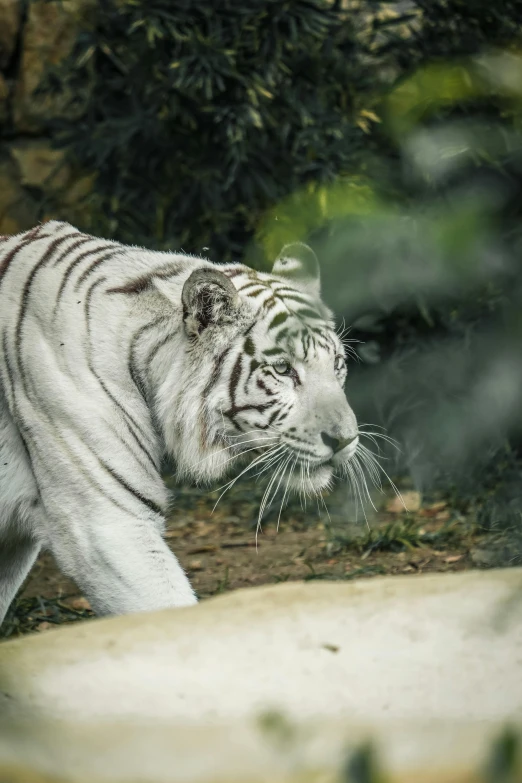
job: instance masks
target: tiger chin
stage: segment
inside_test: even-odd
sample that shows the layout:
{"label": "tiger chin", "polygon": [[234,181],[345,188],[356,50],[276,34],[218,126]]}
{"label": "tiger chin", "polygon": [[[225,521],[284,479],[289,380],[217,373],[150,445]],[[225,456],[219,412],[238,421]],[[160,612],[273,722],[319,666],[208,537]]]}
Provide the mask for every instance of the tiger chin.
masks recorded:
{"label": "tiger chin", "polygon": [[66,223],[51,221],[20,235],[0,238],[0,621],[42,547],[51,550],[62,571],[76,582],[98,614],[115,614],[194,604],[197,599],[185,574],[163,539],[168,498],[160,470],[162,456],[171,455],[179,477],[209,483],[229,474],[266,476],[267,488],[260,513],[279,490],[316,494],[331,484],[334,475],[352,475],[351,461],[360,444],[357,422],[344,393],[346,367],[343,343],[335,331],[332,314],[321,300],[319,263],[311,248],[299,243],[285,246],[268,274],[240,264],[220,265],[189,255],[149,251],[86,235]]}

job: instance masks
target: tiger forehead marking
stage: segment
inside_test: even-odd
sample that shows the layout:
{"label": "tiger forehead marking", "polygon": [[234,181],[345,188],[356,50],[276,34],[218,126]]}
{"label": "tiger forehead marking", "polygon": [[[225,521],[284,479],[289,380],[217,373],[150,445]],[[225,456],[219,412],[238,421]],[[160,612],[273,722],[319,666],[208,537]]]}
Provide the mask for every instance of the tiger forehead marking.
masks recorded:
{"label": "tiger forehead marking", "polygon": [[162,538],[169,498],[159,469],[163,455],[172,457],[179,477],[212,482],[231,470],[255,470],[268,478],[259,516],[278,487],[318,493],[339,472],[351,475],[357,468],[358,426],[343,390],[346,373],[343,346],[334,330],[332,315],[321,300],[319,264],[313,251],[301,243],[285,247],[269,273],[257,272],[241,264],[217,266],[202,258],[130,247],[84,234],[66,223],[51,221],[18,236],[0,237],[0,621],[41,547],[50,548],[61,568],[78,584],[98,613],[120,613],[194,604],[196,597],[177,560]]}
{"label": "tiger forehead marking", "polygon": [[[274,346],[270,345],[263,352],[264,356],[286,354],[299,358],[306,359],[310,351],[319,349],[343,352],[342,344],[335,333],[332,320],[321,303],[321,312],[316,309],[318,303],[297,288],[290,287],[283,279],[260,273],[256,274],[248,269],[245,274],[248,282],[236,284],[239,294],[255,301],[258,306],[257,316],[266,330],[267,342],[275,342]],[[252,337],[248,335],[243,349],[248,353],[253,353],[254,347]]]}

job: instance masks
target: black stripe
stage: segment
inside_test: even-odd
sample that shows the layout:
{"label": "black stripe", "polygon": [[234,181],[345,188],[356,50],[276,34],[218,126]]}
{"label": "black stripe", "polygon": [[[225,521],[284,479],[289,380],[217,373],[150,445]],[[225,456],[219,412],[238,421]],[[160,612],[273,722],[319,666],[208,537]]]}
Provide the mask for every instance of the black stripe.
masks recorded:
{"label": "black stripe", "polygon": [[[289,327],[285,327],[279,331],[275,336],[274,338],[276,343],[280,342],[281,340],[287,336],[289,332]],[[275,349],[278,350],[280,349]]]}
{"label": "black stripe", "polygon": [[268,331],[282,324],[287,320],[289,316],[288,312],[283,312],[276,315],[272,320],[268,326]]}
{"label": "black stripe", "polygon": [[54,268],[58,266],[69,254],[73,252],[79,247],[89,242],[93,241],[93,238],[88,236],[83,235],[76,231],[76,235],[69,235],[69,239],[73,236],[79,236],[78,240],[64,250],[55,260],[52,266]]}
{"label": "black stripe", "polygon": [[260,363],[254,358],[250,359],[250,364],[247,375],[244,382],[243,387],[245,394],[248,394],[248,384],[250,380],[253,373],[260,367]]}
{"label": "black stripe", "polygon": [[139,341],[146,332],[157,327],[162,323],[171,322],[170,316],[160,316],[153,321],[142,326],[134,334],[130,342],[127,363],[130,377],[143,399],[148,404],[146,387],[136,367],[135,352]]}
{"label": "black stripe", "polygon": [[178,275],[186,271],[186,266],[185,262],[177,262],[175,265],[171,264],[164,269],[157,270],[152,274],[152,278],[156,278],[167,279]]}
{"label": "black stripe", "polygon": [[[63,276],[57,296],[54,308],[54,313],[55,315],[60,304],[60,301],[67,283],[76,267],[86,258],[95,254],[99,253],[99,249],[97,246],[96,248],[83,252],[72,261]],[[103,258],[103,260],[107,260],[112,257],[119,251],[115,250],[106,254]]]}
{"label": "black stripe", "polygon": [[[274,287],[274,291],[277,296],[282,296],[284,297],[287,293],[292,295],[297,294],[301,296],[307,296],[303,292],[298,290],[294,287],[285,285],[278,285]],[[310,304],[310,301],[307,302]]]}
{"label": "black stripe", "polygon": [[235,407],[235,393],[240,379],[242,364],[242,355],[240,354],[237,358],[232,371],[229,382],[229,394],[231,402],[231,408]]}
{"label": "black stripe", "polygon": [[267,291],[269,289],[262,287],[258,287],[254,289],[254,290],[247,293],[246,296],[253,298],[257,297],[261,294]]}
{"label": "black stripe", "polygon": [[277,410],[272,412],[267,423],[267,427],[266,428],[270,427],[278,416],[280,412],[281,411]]}
{"label": "black stripe", "polygon": [[[15,395],[14,375],[12,367],[9,359],[7,341],[7,332],[4,331],[2,339],[2,347],[4,359],[4,364],[7,375],[7,379],[9,384],[13,401],[13,406],[16,413],[19,416],[18,408]],[[18,432],[29,464],[34,475],[33,461],[30,453],[23,433],[22,428],[18,427]],[[37,486],[37,491],[39,495],[39,490]]]}
{"label": "black stripe", "polygon": [[289,301],[298,303],[310,307],[310,301],[306,298],[297,294],[290,294],[286,293],[282,296],[278,291],[275,296],[279,297],[283,302],[289,302]]}
{"label": "black stripe", "polygon": [[150,287],[151,283],[151,275],[145,275],[130,281],[124,285],[108,289],[107,293],[111,294],[116,293],[129,295],[138,294]]}
{"label": "black stripe", "polygon": [[[251,277],[248,281],[248,282],[237,288],[238,293],[243,292],[247,289],[252,287],[259,288],[260,286],[259,280],[256,278],[252,279]],[[265,290],[262,288],[261,286],[262,290]]]}
{"label": "black stripe", "polygon": [[95,261],[81,274],[76,283],[74,289],[76,291],[78,291],[81,285],[92,273],[96,269],[106,260],[112,257],[118,252],[122,252],[122,250],[115,250],[113,254],[108,254],[99,258]]}
{"label": "black stripe", "polygon": [[161,348],[165,346],[168,342],[177,336],[177,331],[174,332],[169,333],[162,338],[160,342],[155,345],[148,354],[145,360],[144,364],[149,366]]}
{"label": "black stripe", "polygon": [[154,501],[147,497],[127,483],[116,471],[100,459],[100,463],[105,470],[125,489],[137,499],[141,503],[145,505],[155,513],[161,516],[164,516],[164,512],[159,505],[157,505]]}
{"label": "black stripe", "polygon": [[274,297],[276,296],[271,296],[270,298],[265,301],[262,305],[263,309],[267,311],[271,310],[272,308],[278,304],[278,300]]}
{"label": "black stripe", "polygon": [[310,346],[310,336],[309,334],[305,332],[302,336],[301,338],[303,345],[304,355],[304,359],[306,360],[307,359]]}
{"label": "black stripe", "polygon": [[283,354],[283,350],[279,348],[275,347],[272,348],[264,349],[263,354],[266,358],[267,357],[280,354],[279,355]]}
{"label": "black stripe", "polygon": [[256,385],[264,391],[267,395],[268,396],[272,396],[276,395],[274,391],[269,389],[261,378],[256,379]]}
{"label": "black stripe", "polygon": [[22,364],[21,357],[21,346],[23,322],[25,317],[31,288],[36,275],[47,263],[52,257],[55,251],[62,243],[77,233],[56,238],[50,244],[40,260],[33,268],[27,279],[23,289],[20,308],[15,333],[15,349],[17,365],[18,365],[22,381],[25,389],[25,375]]}
{"label": "black stripe", "polygon": [[244,350],[246,354],[250,356],[254,356],[255,354],[255,346],[253,341],[250,335],[245,339],[244,344]]}
{"label": "black stripe", "polygon": [[108,289],[107,293],[116,293],[129,295],[138,294],[150,288],[155,277],[156,278],[167,279],[178,275],[186,270],[186,263],[180,262],[174,266],[172,264],[164,269],[160,269],[154,272],[148,273],[127,282],[122,285]]}
{"label": "black stripe", "polygon": [[296,310],[296,315],[300,318],[307,318],[323,320],[321,315],[315,311],[309,308],[304,308],[302,309]]}
{"label": "black stripe", "polygon": [[89,334],[90,307],[91,299],[94,292],[98,286],[102,285],[107,281],[107,277],[102,277],[95,281],[89,288],[85,297],[84,304],[84,311],[85,319],[87,327]]}
{"label": "black stripe", "polygon": [[205,399],[210,393],[210,392],[219,379],[221,369],[224,363],[225,358],[231,350],[231,347],[227,347],[214,362],[214,366],[206,385],[202,393],[202,398]]}
{"label": "black stripe", "polygon": [[22,249],[31,242],[37,239],[42,239],[48,237],[38,237],[37,235],[41,228],[40,224],[27,234],[24,234],[24,239],[20,242],[6,254],[0,263],[0,282],[1,282],[11,262],[21,249]]}
{"label": "black stripe", "polygon": [[263,412],[273,407],[278,402],[274,400],[265,403],[257,404],[247,404],[240,406],[232,406],[229,410],[224,412],[224,415],[231,419],[233,419],[238,413],[243,412],[249,410],[254,410],[258,412]]}

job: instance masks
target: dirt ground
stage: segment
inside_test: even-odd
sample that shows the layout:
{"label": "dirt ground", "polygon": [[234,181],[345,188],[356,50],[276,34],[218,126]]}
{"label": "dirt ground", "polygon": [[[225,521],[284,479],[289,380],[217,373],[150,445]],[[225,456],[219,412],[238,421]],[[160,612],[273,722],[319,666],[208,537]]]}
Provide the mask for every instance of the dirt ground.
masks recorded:
{"label": "dirt ground", "polygon": [[[341,484],[320,503],[310,501],[305,509],[296,498],[283,510],[278,531],[279,506],[277,502],[269,513],[256,542],[257,511],[264,487],[245,481],[238,484],[213,508],[220,493],[191,487],[177,487],[166,536],[201,599],[237,588],[291,580],[371,578],[376,575],[410,574],[413,578],[420,573],[453,571],[497,565],[489,536],[477,528],[473,514],[460,512],[442,497],[435,495],[423,498],[403,481],[400,487],[408,513],[390,489],[373,497],[377,511],[366,507],[367,522],[356,507],[348,487]],[[91,614],[89,605],[76,586],[59,572],[49,554],[43,554],[36,563],[3,625],[0,636],[15,636],[34,631],[45,631],[64,623],[88,618]]]}

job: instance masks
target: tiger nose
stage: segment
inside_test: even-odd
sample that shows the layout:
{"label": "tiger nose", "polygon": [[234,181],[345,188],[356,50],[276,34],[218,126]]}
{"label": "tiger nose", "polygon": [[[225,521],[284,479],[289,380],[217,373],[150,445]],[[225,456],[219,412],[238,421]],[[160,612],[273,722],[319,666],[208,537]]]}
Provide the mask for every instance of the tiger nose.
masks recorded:
{"label": "tiger nose", "polygon": [[325,432],[321,432],[321,437],[325,445],[331,448],[334,454],[343,449],[351,443],[356,439],[357,435],[353,435],[348,437],[334,437]]}

